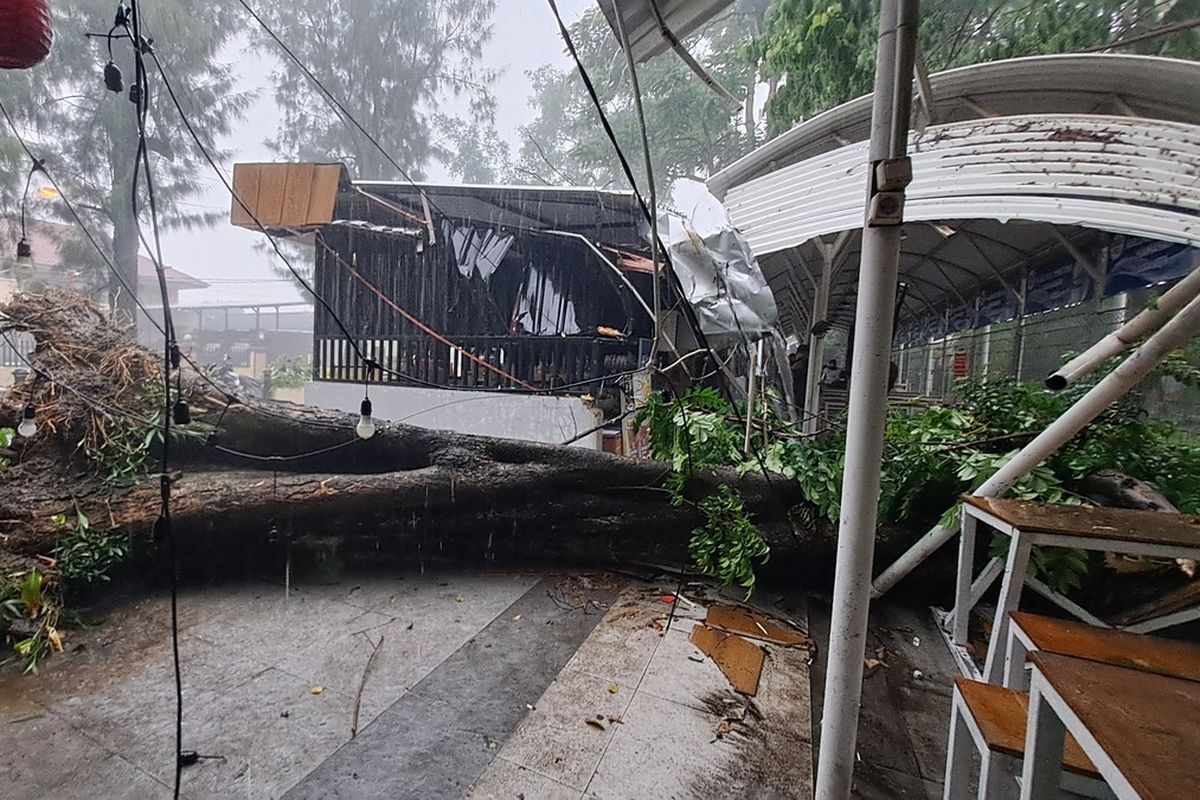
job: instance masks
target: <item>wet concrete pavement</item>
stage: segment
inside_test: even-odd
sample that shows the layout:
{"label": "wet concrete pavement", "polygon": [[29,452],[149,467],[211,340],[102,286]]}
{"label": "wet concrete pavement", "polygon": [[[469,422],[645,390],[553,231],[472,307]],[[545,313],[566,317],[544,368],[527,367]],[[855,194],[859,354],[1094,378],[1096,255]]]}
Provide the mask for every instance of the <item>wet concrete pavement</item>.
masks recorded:
{"label": "wet concrete pavement", "polygon": [[[667,606],[660,596],[672,586],[601,575],[487,574],[458,572],[349,580],[333,585],[299,585],[285,598],[282,588],[267,584],[186,590],[180,600],[185,748],[224,757],[185,768],[184,798],[366,797],[627,798],[653,797],[804,796],[811,791],[810,709],[806,650],[770,647],[754,714],[727,720],[739,700],[716,665],[693,648],[687,633],[703,610],[700,588],[665,632]],[[8,798],[169,798],[173,772],[174,691],[166,597],[117,604],[102,625],[70,634],[67,652],[51,659],[39,677],[22,677],[12,666],[0,671],[0,769]],[[350,737],[359,687],[357,737]]]}

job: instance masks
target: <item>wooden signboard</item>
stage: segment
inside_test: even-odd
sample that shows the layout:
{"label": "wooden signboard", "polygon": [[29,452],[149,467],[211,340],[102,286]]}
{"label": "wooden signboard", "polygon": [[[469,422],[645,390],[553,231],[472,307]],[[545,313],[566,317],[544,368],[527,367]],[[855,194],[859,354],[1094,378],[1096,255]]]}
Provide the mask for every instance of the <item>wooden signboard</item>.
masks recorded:
{"label": "wooden signboard", "polygon": [[255,220],[267,229],[294,231],[316,228],[332,223],[338,190],[346,175],[342,164],[288,163],[243,163],[234,165],[233,183],[235,195],[232,199],[231,220],[233,225],[258,230]]}

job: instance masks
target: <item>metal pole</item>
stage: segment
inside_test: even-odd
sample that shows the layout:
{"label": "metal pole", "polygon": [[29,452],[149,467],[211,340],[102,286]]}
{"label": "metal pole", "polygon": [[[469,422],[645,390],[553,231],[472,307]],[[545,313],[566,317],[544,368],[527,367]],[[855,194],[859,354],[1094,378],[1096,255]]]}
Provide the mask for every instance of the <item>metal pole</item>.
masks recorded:
{"label": "metal pole", "polygon": [[[1137,350],[1065,412],[973,493],[978,496],[999,496],[1081,431],[1113,403],[1125,395],[1163,361],[1173,351],[1183,346],[1200,331],[1200,297],[1196,297]],[[874,597],[880,597],[957,533],[957,526],[936,526],[874,581]]]}
{"label": "metal pole", "polygon": [[[820,335],[814,332],[810,333],[809,358],[805,397],[805,417],[802,429],[807,433],[815,433],[819,428],[819,419],[821,411],[820,396],[820,380],[824,359],[824,341],[825,331],[821,331]],[[811,330],[815,331],[818,323],[825,327],[832,274],[832,265],[833,259],[825,243],[819,242],[819,248],[823,261],[822,273],[814,295]]]}
{"label": "metal pole", "polygon": [[1047,378],[1045,382],[1046,387],[1053,390],[1060,390],[1089,374],[1104,361],[1131,348],[1140,340],[1159,327],[1184,305],[1200,294],[1200,268],[1189,274],[1164,293],[1156,302],[1142,311],[1115,331],[1107,335]]}
{"label": "metal pole", "polygon": [[818,800],[846,800],[851,794],[867,629],[884,430],[887,410],[887,383],[900,248],[907,147],[919,0],[883,0],[880,14],[878,56],[873,104],[869,183],[862,242],[862,257],[856,312],[856,344],[852,361],[844,475],[828,657],[815,796]]}
{"label": "metal pole", "polygon": [[747,410],[744,443],[744,453],[748,455],[750,451],[753,424],[755,416],[754,405],[756,400],[758,388],[758,366],[762,343],[760,339],[754,347],[748,347],[748,379]]}

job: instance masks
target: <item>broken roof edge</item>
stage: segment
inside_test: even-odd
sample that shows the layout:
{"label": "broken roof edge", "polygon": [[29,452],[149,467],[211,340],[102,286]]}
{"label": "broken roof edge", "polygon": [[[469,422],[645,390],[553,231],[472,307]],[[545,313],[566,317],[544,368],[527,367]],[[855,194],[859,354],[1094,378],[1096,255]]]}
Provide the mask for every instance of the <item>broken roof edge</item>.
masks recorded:
{"label": "broken roof edge", "polygon": [[552,193],[591,193],[631,199],[636,199],[632,190],[611,189],[602,187],[511,184],[457,183],[448,183],[425,181],[367,179],[352,179],[349,184],[358,188],[381,187],[397,187],[418,190],[448,190],[521,191]]}

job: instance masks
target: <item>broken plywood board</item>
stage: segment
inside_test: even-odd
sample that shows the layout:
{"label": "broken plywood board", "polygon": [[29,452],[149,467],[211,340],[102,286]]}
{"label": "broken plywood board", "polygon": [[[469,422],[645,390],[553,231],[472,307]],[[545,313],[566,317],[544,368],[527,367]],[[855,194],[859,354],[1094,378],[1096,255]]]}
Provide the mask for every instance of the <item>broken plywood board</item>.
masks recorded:
{"label": "broken plywood board", "polygon": [[708,608],[705,622],[708,627],[726,632],[785,646],[807,646],[812,642],[809,637],[793,630],[786,628],[762,615],[741,607],[726,605],[713,605]]}
{"label": "broken plywood board", "polygon": [[703,624],[698,624],[692,630],[690,640],[716,663],[737,692],[753,697],[757,692],[765,657],[763,648],[737,635],[724,632]]}
{"label": "broken plywood board", "polygon": [[332,222],[339,187],[344,177],[344,167],[340,164],[304,163],[249,163],[235,164],[233,177],[234,195],[231,210],[231,224],[256,229],[259,224],[269,229],[286,230],[309,229]]}

